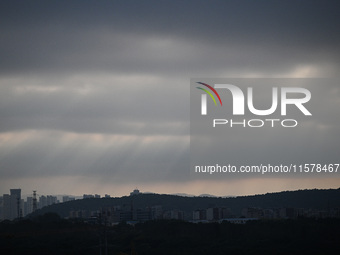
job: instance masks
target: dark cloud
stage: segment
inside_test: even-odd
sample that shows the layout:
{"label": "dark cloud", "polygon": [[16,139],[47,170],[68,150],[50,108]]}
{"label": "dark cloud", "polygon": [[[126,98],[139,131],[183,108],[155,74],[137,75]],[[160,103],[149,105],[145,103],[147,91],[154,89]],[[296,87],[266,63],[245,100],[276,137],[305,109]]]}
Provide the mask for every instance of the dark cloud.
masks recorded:
{"label": "dark cloud", "polygon": [[[188,96],[186,92],[173,86],[171,82],[164,80],[161,84],[153,82],[148,86],[145,81],[138,78],[130,82],[121,81],[117,84],[113,81],[103,85],[96,84],[96,78],[87,85],[69,85],[62,82],[60,87],[41,85],[20,84],[2,87],[4,92],[0,96],[1,100],[0,115],[0,130],[4,132],[29,129],[50,129],[86,133],[103,133],[153,135],[163,134],[170,135],[188,135]],[[81,82],[86,82],[86,78],[81,78]],[[99,83],[101,77],[97,77]],[[50,83],[47,78],[46,84]],[[174,104],[175,99],[178,103]]]}
{"label": "dark cloud", "polygon": [[218,72],[229,69],[247,71],[251,70],[273,72],[288,70],[298,64],[339,64],[339,33],[337,33],[339,4],[332,1],[302,1],[296,2],[274,1],[258,1],[254,2],[236,1],[149,1],[145,2],[129,1],[111,1],[100,4],[90,1],[82,2],[62,3],[58,2],[2,4],[1,22],[2,38],[0,42],[1,72],[29,72],[43,70],[53,72],[59,71],[68,72],[87,70],[130,73],[135,72],[185,74],[202,71],[208,73],[214,70]]}
{"label": "dark cloud", "polygon": [[[319,77],[337,76],[339,70],[340,36],[338,32],[340,4],[335,1],[100,1],[1,1],[0,6],[0,169],[1,181],[38,176],[49,178],[81,175],[98,180],[113,179],[115,184],[178,181],[189,181],[187,174],[189,151],[189,84],[192,77]],[[320,100],[311,106],[314,120],[304,122],[307,130],[297,132],[294,137],[301,145],[289,153],[301,153],[301,159],[305,156],[299,147],[322,144],[322,149],[308,150],[311,154],[326,159],[320,151],[333,158],[337,150],[338,119],[329,116],[338,116],[339,100],[339,85],[318,87],[312,92],[313,100]],[[250,159],[259,160],[261,153],[257,148],[263,134],[258,134],[257,138],[241,140],[242,134],[236,132],[230,143],[237,144],[239,150],[249,153]],[[279,143],[281,148],[288,148],[289,144],[283,133],[279,136],[266,132],[272,138],[260,145],[268,151],[274,161],[283,152],[275,147]],[[227,147],[231,157],[237,157],[237,152]],[[223,147],[219,140],[212,145]]]}
{"label": "dark cloud", "polygon": [[188,141],[180,137],[123,135],[116,136],[101,134],[80,134],[51,131],[31,131],[24,133],[16,133],[9,139],[10,141],[1,145],[2,157],[0,163],[0,174],[4,180],[10,178],[48,177],[73,176],[79,175],[94,178],[108,178],[123,182],[129,181],[138,182],[170,181],[186,181],[189,172],[182,171],[184,166],[188,167]]}

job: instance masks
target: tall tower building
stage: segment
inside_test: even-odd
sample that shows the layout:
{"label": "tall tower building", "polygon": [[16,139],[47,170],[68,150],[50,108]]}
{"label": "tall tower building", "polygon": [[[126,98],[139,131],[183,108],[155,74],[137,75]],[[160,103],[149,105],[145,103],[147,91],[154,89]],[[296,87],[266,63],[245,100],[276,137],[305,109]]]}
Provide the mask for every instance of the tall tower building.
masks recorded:
{"label": "tall tower building", "polygon": [[7,219],[11,219],[11,196],[8,194],[3,194],[3,218],[1,218],[5,220]]}
{"label": "tall tower building", "polygon": [[10,189],[11,203],[11,207],[10,211],[11,217],[9,218],[13,219],[21,217],[21,189]]}
{"label": "tall tower building", "polygon": [[26,208],[25,215],[29,214],[33,212],[33,197],[27,197]]}
{"label": "tall tower building", "polygon": [[37,199],[36,192],[34,189],[33,194],[33,211],[34,213],[37,209]]}

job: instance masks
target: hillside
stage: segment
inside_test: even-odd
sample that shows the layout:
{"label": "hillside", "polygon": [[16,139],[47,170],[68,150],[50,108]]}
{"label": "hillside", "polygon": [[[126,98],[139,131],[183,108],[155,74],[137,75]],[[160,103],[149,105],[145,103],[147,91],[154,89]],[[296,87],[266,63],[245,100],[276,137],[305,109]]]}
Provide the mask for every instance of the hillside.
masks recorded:
{"label": "hillside", "polygon": [[340,207],[340,187],[339,189],[317,190],[309,190],[287,191],[275,193],[269,193],[261,195],[244,196],[229,198],[207,197],[185,197],[172,195],[150,194],[143,194],[132,196],[126,196],[118,198],[96,198],[76,200],[48,206],[36,211],[33,215],[41,215],[51,211],[58,214],[62,217],[67,217],[70,211],[86,210],[93,211],[118,205],[122,206],[127,205],[136,208],[143,208],[151,206],[160,205],[166,210],[178,209],[190,214],[194,209],[205,209],[211,207],[226,207],[231,209],[236,216],[240,215],[242,208],[250,207],[269,208],[278,208],[289,207],[300,208],[323,209]]}

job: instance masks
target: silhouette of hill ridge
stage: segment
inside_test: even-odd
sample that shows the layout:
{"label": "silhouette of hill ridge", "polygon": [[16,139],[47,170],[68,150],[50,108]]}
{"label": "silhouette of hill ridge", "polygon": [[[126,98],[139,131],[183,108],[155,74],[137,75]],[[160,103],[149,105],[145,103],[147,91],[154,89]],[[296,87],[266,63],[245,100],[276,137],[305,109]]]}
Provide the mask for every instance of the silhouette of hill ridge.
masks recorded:
{"label": "silhouette of hill ridge", "polygon": [[318,189],[308,190],[286,191],[258,195],[231,197],[221,198],[223,197],[186,197],[174,195],[158,194],[142,194],[130,196],[107,198],[93,198],[76,200],[52,205],[43,208],[31,214],[33,216],[38,215],[42,215],[48,212],[56,213],[63,217],[67,217],[70,211],[87,210],[94,211],[114,206],[133,206],[133,208],[143,208],[159,205],[163,206],[163,210],[181,210],[190,214],[193,210],[200,209],[205,209],[211,207],[223,207],[230,208],[235,215],[239,215],[242,209],[247,207],[270,208],[284,208],[284,207],[320,209],[333,208],[340,207],[340,188],[336,189]]}

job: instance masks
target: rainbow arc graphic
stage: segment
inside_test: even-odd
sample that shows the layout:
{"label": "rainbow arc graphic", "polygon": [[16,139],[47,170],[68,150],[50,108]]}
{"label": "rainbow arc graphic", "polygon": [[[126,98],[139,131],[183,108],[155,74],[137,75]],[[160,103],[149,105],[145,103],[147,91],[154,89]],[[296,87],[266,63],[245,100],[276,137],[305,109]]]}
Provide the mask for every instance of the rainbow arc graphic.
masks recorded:
{"label": "rainbow arc graphic", "polygon": [[[209,88],[207,89],[204,88],[198,87],[195,88],[202,90],[208,94],[212,99],[215,105],[217,106],[217,102],[216,102],[215,98],[212,93],[208,90],[209,89],[217,96],[217,97],[219,101],[221,106],[222,106],[222,102],[220,97],[216,90],[211,86],[205,83],[201,82],[197,82],[197,83],[202,85],[206,87]],[[207,103],[206,94],[202,94],[201,101],[201,113],[202,115],[206,115],[207,113]]]}

